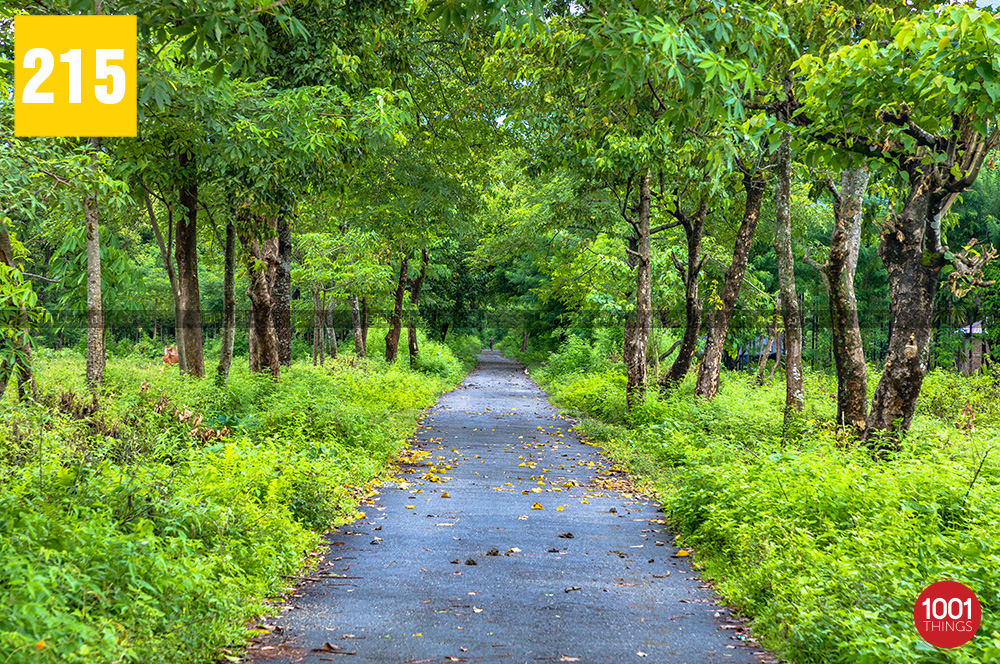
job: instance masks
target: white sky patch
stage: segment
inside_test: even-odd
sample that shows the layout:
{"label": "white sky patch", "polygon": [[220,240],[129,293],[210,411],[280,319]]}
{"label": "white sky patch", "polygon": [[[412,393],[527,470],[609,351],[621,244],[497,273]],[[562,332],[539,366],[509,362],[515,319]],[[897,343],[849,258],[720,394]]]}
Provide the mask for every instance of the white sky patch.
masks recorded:
{"label": "white sky patch", "polygon": [[976,0],[976,6],[985,9],[1000,10],[1000,0]]}

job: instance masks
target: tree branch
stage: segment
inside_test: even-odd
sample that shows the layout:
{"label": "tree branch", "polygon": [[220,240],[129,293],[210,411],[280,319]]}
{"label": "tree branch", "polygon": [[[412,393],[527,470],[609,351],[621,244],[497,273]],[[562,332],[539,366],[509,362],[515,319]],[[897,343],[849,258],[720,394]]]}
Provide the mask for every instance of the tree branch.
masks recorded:
{"label": "tree branch", "polygon": [[882,111],[877,117],[884,123],[907,127],[905,133],[917,140],[918,144],[944,152],[947,148],[948,141],[942,137],[933,135],[922,128],[913,121],[910,116],[910,106],[903,102],[899,112]]}
{"label": "tree branch", "polygon": [[653,235],[665,230],[677,227],[682,224],[679,220],[675,222],[669,223],[659,225],[650,229],[649,234]]}

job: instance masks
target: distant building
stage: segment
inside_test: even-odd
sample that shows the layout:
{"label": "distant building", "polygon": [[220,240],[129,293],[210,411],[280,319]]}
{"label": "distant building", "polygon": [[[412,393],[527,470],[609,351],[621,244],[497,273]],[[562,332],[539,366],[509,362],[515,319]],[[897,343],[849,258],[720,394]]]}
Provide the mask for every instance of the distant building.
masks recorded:
{"label": "distant building", "polygon": [[735,358],[728,356],[723,360],[729,370],[751,370],[759,363],[766,347],[769,351],[767,358],[777,360],[779,343],[783,355],[785,348],[784,335],[779,333],[777,343],[766,336],[760,336],[751,341],[748,347],[740,347]]}
{"label": "distant building", "polygon": [[964,375],[971,375],[982,370],[984,362],[988,364],[990,350],[988,341],[985,336],[986,329],[982,320],[971,323],[954,331],[954,333],[964,335],[964,341],[962,351],[957,359],[957,369]]}

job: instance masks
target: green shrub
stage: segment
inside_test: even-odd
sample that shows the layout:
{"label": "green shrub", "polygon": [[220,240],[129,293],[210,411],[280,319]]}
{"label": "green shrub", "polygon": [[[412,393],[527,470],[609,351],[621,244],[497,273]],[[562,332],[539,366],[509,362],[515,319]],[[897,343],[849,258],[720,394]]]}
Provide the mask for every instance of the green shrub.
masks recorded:
{"label": "green shrub", "polygon": [[163,345],[173,345],[171,344],[165,344],[161,345],[153,341],[150,337],[144,336],[131,348],[130,354],[134,357],[146,360],[153,360],[162,357]]}
{"label": "green shrub", "polygon": [[304,335],[299,334],[294,336],[292,340],[292,348],[291,346],[292,357],[294,361],[305,360],[311,361],[312,353],[312,342],[306,339]]}
{"label": "green shrub", "polygon": [[127,357],[132,354],[135,343],[127,337],[124,337],[116,342],[113,338],[109,339],[107,343],[108,347],[108,352],[116,357]]}
{"label": "green shrub", "polygon": [[454,356],[464,363],[475,363],[475,358],[486,346],[478,335],[468,334],[452,334],[447,337],[446,344]]}
{"label": "green shrub", "polygon": [[551,356],[548,363],[547,374],[554,377],[574,373],[584,373],[592,368],[594,350],[587,341],[575,335],[571,334],[560,346],[559,351]]}
{"label": "green shrub", "polygon": [[[110,360],[96,411],[83,385],[84,365],[80,358],[64,351],[38,363],[39,403],[5,401],[0,410],[0,595],[5,609],[0,615],[0,653],[4,664],[36,662],[163,664],[218,661],[221,647],[244,640],[246,620],[267,610],[263,600],[283,592],[283,575],[293,574],[319,544],[321,532],[337,519],[353,514],[363,487],[378,477],[414,429],[416,415],[459,380],[461,371],[441,375],[410,370],[405,364],[331,362],[326,368],[297,364],[284,370],[282,383],[249,372],[245,363],[234,363],[229,382],[220,387],[213,380],[191,380],[156,359],[142,359]],[[228,427],[228,435],[207,432]]]}
{"label": "green shrub", "polygon": [[[624,412],[624,377],[617,373],[572,373],[557,375],[545,384],[561,404],[601,419],[584,421],[583,429],[619,462],[635,469],[663,503],[671,525],[687,545],[695,546],[697,564],[731,603],[754,619],[752,628],[765,645],[796,664],[984,662],[1000,659],[1000,458],[988,455],[972,485],[984,453],[1000,442],[992,376],[966,378],[936,371],[927,377],[912,430],[904,441],[904,451],[889,461],[873,461],[866,449],[844,441],[835,428],[835,383],[830,376],[806,372],[807,409],[794,436],[782,441],[783,380],[758,388],[747,374],[724,374],[722,391],[711,403],[693,397],[693,376],[665,398],[649,393],[646,402],[627,418]],[[983,608],[983,624],[973,641],[956,650],[938,650],[924,643],[913,627],[913,607],[919,592],[941,579],[955,579],[975,589]],[[968,407],[976,414],[974,431],[966,428]]]}
{"label": "green shrub", "polygon": [[463,373],[462,363],[455,356],[447,345],[424,339],[420,341],[418,358],[416,364],[416,368],[427,373],[431,373],[446,379],[450,379]]}

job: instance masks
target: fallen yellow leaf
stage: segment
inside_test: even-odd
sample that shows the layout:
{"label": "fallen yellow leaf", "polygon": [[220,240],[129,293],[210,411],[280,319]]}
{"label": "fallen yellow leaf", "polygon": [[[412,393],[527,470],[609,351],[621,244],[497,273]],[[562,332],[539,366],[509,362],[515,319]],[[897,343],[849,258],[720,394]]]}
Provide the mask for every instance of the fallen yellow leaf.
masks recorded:
{"label": "fallen yellow leaf", "polygon": [[563,511],[565,506],[560,506],[556,508],[556,511]]}
{"label": "fallen yellow leaf", "polygon": [[541,504],[536,502],[532,505],[532,509],[542,510],[544,508]]}
{"label": "fallen yellow leaf", "polygon": [[681,549],[676,554],[677,557],[686,557],[690,556],[690,552],[689,550]]}

